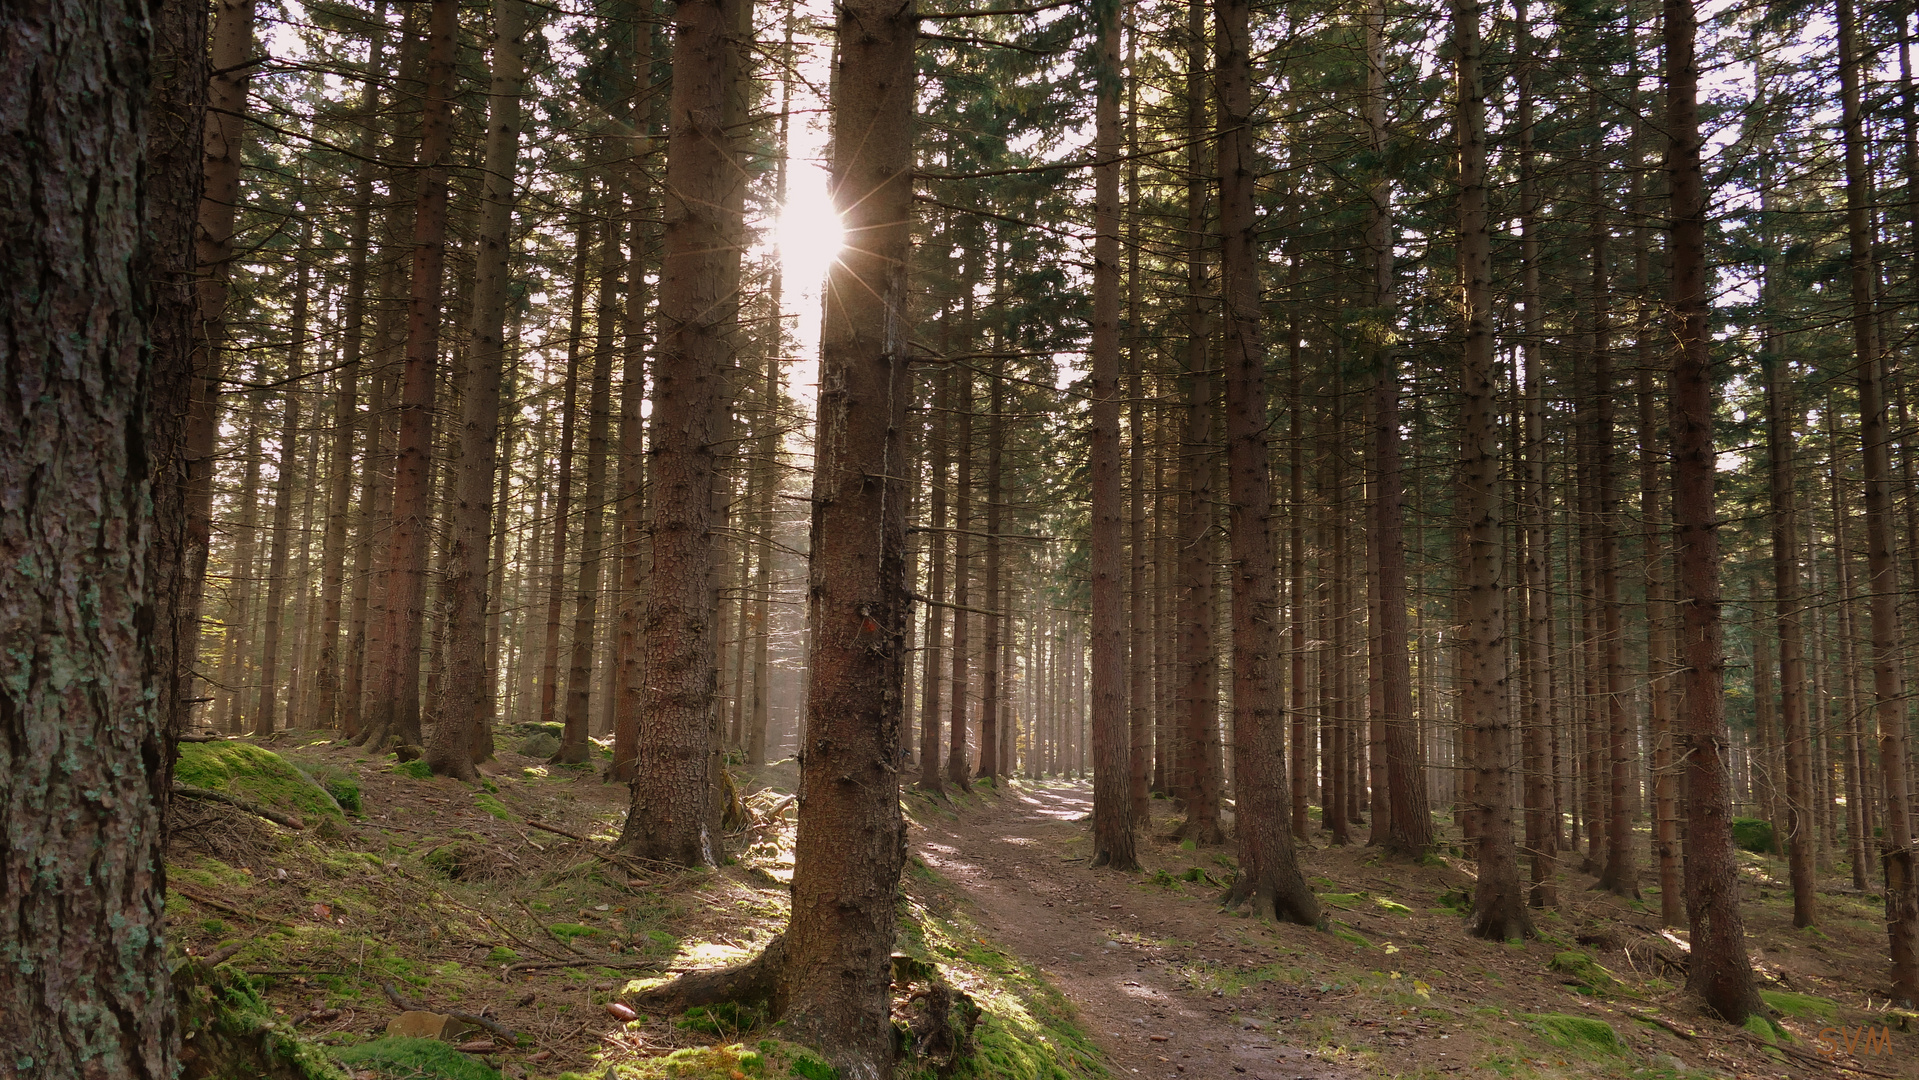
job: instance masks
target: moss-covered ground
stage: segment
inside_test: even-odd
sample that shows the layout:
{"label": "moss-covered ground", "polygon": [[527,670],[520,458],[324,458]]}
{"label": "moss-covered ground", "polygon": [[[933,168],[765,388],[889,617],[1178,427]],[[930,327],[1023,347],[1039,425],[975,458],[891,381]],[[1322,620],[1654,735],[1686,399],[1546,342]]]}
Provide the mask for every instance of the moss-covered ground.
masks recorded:
{"label": "moss-covered ground", "polygon": [[[244,974],[244,1009],[342,1075],[369,1080],[612,1077],[616,1080],[834,1080],[824,1063],[745,1012],[620,1018],[607,1007],[675,971],[745,961],[784,925],[792,860],[792,763],[773,767],[749,785],[753,822],[728,840],[728,866],[675,874],[606,857],[625,809],[625,787],[603,783],[595,767],[568,769],[511,750],[531,736],[502,730],[500,762],[479,786],[432,778],[309,732],[183,747],[181,779],[302,816],[309,827],[296,831],[205,801],[185,807],[169,860],[169,943],[180,958],[231,952],[225,970]],[[1111,930],[1111,941],[1207,1008],[1355,1075],[1445,1080],[1463,1074],[1669,1080],[1812,1074],[1822,1028],[1892,1027],[1891,1058],[1849,1065],[1919,1076],[1919,1019],[1889,1008],[1873,989],[1883,981],[1883,916],[1874,898],[1848,894],[1836,873],[1814,930],[1792,930],[1782,862],[1764,854],[1741,855],[1753,954],[1770,1014],[1748,1031],[1711,1026],[1687,1006],[1683,991],[1684,934],[1658,928],[1656,877],[1642,879],[1642,902],[1585,892],[1580,874],[1561,871],[1561,908],[1533,912],[1540,936],[1520,945],[1476,942],[1462,932],[1472,868],[1450,845],[1421,865],[1386,864],[1373,850],[1310,845],[1301,864],[1325,909],[1326,927],[1267,926],[1218,911],[1216,900],[1237,869],[1228,850],[1149,840],[1144,873],[1116,880],[1127,907],[1148,917]],[[981,1010],[972,1050],[951,1072],[964,1080],[1091,1080],[1124,1074],[1103,1051],[1112,1032],[1090,1028],[1071,998],[1081,992],[1048,956],[1021,954],[980,920],[964,888],[914,857],[904,882],[898,948],[971,996]],[[485,1014],[517,1037],[469,1040],[467,1051],[384,1039],[395,1008],[386,988],[425,1008]],[[909,815],[932,825],[987,823],[1006,812],[1008,790],[904,796]],[[1063,819],[1045,841],[1048,873],[1086,875],[1084,823]],[[534,827],[536,822],[590,838],[585,843]]]}

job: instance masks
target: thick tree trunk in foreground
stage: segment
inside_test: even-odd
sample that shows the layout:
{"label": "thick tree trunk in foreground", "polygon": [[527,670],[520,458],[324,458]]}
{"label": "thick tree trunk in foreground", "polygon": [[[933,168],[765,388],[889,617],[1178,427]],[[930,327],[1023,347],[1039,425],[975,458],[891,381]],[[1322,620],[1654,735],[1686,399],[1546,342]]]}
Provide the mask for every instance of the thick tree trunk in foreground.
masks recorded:
{"label": "thick tree trunk in foreground", "polygon": [[140,7],[56,1],[8,7],[0,20],[0,176],[0,279],[7,315],[0,328],[0,492],[0,636],[0,811],[8,825],[0,846],[0,914],[8,928],[8,959],[0,969],[0,1035],[12,1074],[169,1080],[176,1070],[177,1034],[161,928],[164,890],[159,807],[166,760],[163,719],[149,695],[165,684],[153,646],[148,457],[149,408],[142,245],[149,30]]}
{"label": "thick tree trunk in foreground", "polygon": [[1313,925],[1320,915],[1319,903],[1298,869],[1291,835],[1280,671],[1281,636],[1265,367],[1266,351],[1261,325],[1254,185],[1258,167],[1253,155],[1250,1],[1220,0],[1215,4],[1217,75],[1222,130],[1219,139],[1222,238],[1221,281],[1227,319],[1224,372],[1231,530],[1234,771],[1240,872],[1226,901],[1231,907],[1249,903],[1255,916]]}
{"label": "thick tree trunk in foreground", "polygon": [[731,191],[744,181],[722,118],[737,65],[727,37],[738,19],[741,0],[685,0],[677,8],[665,185],[666,219],[659,299],[661,343],[654,376],[650,455],[653,483],[653,586],[645,618],[646,690],[632,804],[621,841],[624,851],[682,866],[709,865],[716,858],[706,811],[716,777],[708,775],[718,673],[714,664],[718,613],[713,586],[719,557],[714,498],[717,442],[727,434],[719,425],[726,398],[738,301],[727,284],[738,276],[737,224],[728,221]]}
{"label": "thick tree trunk in foreground", "polygon": [[1886,911],[1893,995],[1909,1005],[1919,1002],[1919,881],[1914,881],[1915,861],[1908,789],[1901,631],[1898,620],[1900,584],[1893,553],[1891,479],[1886,383],[1887,361],[1880,343],[1873,294],[1876,273],[1860,69],[1866,62],[1860,50],[1853,0],[1838,0],[1851,299],[1861,431],[1874,709],[1877,721],[1882,790],[1885,809],[1881,855],[1886,885]]}
{"label": "thick tree trunk in foreground", "polygon": [[1680,721],[1686,740],[1687,819],[1684,878],[1692,947],[1686,987],[1725,1022],[1738,1024],[1763,1007],[1754,988],[1738,899],[1739,882],[1731,835],[1719,597],[1719,546],[1715,528],[1711,358],[1707,324],[1706,205],[1698,118],[1695,10],[1690,0],[1665,0],[1664,12],[1669,178],[1671,197],[1671,299],[1678,347],[1670,380],[1676,568],[1681,623],[1679,638],[1683,688]]}
{"label": "thick tree trunk in foreground", "polygon": [[419,672],[432,512],[430,474],[437,358],[442,317],[448,193],[446,164],[451,144],[451,99],[457,32],[457,0],[434,0],[430,13],[416,213],[390,537],[386,566],[387,600],[381,653],[370,658],[374,673],[367,743],[377,747],[390,733],[415,746],[421,741]]}
{"label": "thick tree trunk in foreground", "polygon": [[916,22],[912,6],[893,0],[841,0],[838,22],[840,61],[834,107],[835,139],[831,187],[850,242],[828,277],[822,334],[818,434],[811,537],[810,612],[815,635],[810,661],[792,906],[777,1004],[795,1038],[822,1048],[846,1080],[886,1080],[892,1075],[895,1035],[888,1013],[897,888],[906,850],[896,771],[909,603],[904,572],[906,490],[903,436],[911,394],[907,326]]}
{"label": "thick tree trunk in foreground", "polygon": [[1095,222],[1091,378],[1092,389],[1090,447],[1091,501],[1091,678],[1094,769],[1093,864],[1129,873],[1138,869],[1128,781],[1129,724],[1126,709],[1124,599],[1119,381],[1120,268],[1119,264],[1120,32],[1118,4],[1098,6],[1095,74],[1098,82],[1096,110]]}
{"label": "thick tree trunk in foreground", "polygon": [[480,219],[476,244],[470,343],[463,395],[458,468],[450,511],[452,534],[445,581],[448,671],[442,698],[425,735],[425,759],[436,774],[474,781],[474,729],[490,725],[495,704],[489,694],[486,662],[490,532],[493,522],[509,261],[524,68],[520,50],[526,22],[523,0],[495,0],[493,52]]}
{"label": "thick tree trunk in foreground", "polygon": [[1506,940],[1533,935],[1520,884],[1511,821],[1512,722],[1508,692],[1498,482],[1500,461],[1495,416],[1498,394],[1493,371],[1494,348],[1490,316],[1490,240],[1488,231],[1484,100],[1480,77],[1480,8],[1476,0],[1455,0],[1452,12],[1457,61],[1457,123],[1460,152],[1459,244],[1464,303],[1461,512],[1466,530],[1465,588],[1468,608],[1464,666],[1472,717],[1479,874],[1470,931],[1483,939]]}

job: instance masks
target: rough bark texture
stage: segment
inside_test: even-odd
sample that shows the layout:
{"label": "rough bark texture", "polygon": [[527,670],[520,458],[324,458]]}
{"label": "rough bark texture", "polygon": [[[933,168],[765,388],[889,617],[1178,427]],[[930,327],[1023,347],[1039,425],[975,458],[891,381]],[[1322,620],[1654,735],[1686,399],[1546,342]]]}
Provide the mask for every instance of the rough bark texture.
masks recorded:
{"label": "rough bark texture", "polygon": [[380,653],[368,658],[374,669],[366,741],[378,746],[390,733],[415,746],[421,741],[419,675],[432,512],[430,481],[437,357],[442,319],[447,215],[447,161],[451,144],[451,99],[457,32],[457,0],[434,0],[429,16],[426,73],[405,352],[389,545],[386,560],[387,590],[384,633]]}
{"label": "rough bark texture", "polygon": [[1138,868],[1128,782],[1129,723],[1126,713],[1122,465],[1119,425],[1119,367],[1120,253],[1119,223],[1120,137],[1119,102],[1121,86],[1119,9],[1116,2],[1105,0],[1095,4],[1097,43],[1095,218],[1091,382],[1090,474],[1091,478],[1091,680],[1094,771],[1093,864],[1131,873]]}
{"label": "rough bark texture", "polygon": [[660,349],[654,376],[650,453],[653,483],[653,586],[645,619],[646,691],[632,804],[621,845],[633,854],[686,866],[708,865],[716,858],[705,812],[716,778],[708,775],[718,673],[714,663],[718,614],[713,585],[719,556],[714,501],[717,441],[726,434],[716,423],[725,400],[737,301],[727,288],[729,264],[737,268],[736,228],[727,222],[730,191],[744,181],[722,118],[736,63],[727,39],[742,0],[688,0],[677,7],[665,190],[666,225],[659,297]]}
{"label": "rough bark texture", "polygon": [[1763,1007],[1754,988],[1738,900],[1739,882],[1731,835],[1719,590],[1719,549],[1714,517],[1713,393],[1707,320],[1706,203],[1698,122],[1698,69],[1695,51],[1696,16],[1691,0],[1667,0],[1664,5],[1669,179],[1671,195],[1671,300],[1678,346],[1670,381],[1676,568],[1680,618],[1681,725],[1686,741],[1686,827],[1684,881],[1692,946],[1686,988],[1722,1019],[1735,1025]]}
{"label": "rough bark texture", "polygon": [[1487,224],[1486,153],[1483,91],[1480,80],[1480,8],[1477,2],[1456,0],[1452,10],[1457,62],[1457,122],[1460,152],[1459,244],[1464,313],[1462,438],[1460,508],[1466,531],[1465,583],[1468,609],[1464,661],[1465,693],[1471,697],[1479,873],[1470,930],[1481,938],[1504,941],[1533,934],[1519,881],[1511,818],[1512,723],[1508,692],[1498,481],[1500,460],[1494,419],[1498,395],[1494,380],[1490,304],[1490,244]]}
{"label": "rough bark texture", "polygon": [[145,5],[45,1],[8,7],[0,21],[0,285],[6,295],[0,337],[0,554],[0,846],[0,915],[8,928],[0,971],[0,1034],[11,1075],[166,1080],[174,1075],[178,1039],[161,933],[164,890],[159,808],[165,773],[164,716],[151,695],[165,683],[155,669],[155,599],[148,555],[153,536],[146,317],[149,303],[142,185],[151,41]]}
{"label": "rough bark texture", "polygon": [[1250,905],[1255,916],[1312,925],[1319,920],[1320,906],[1297,867],[1290,826],[1280,665],[1281,639],[1265,366],[1266,350],[1261,327],[1252,119],[1250,0],[1218,0],[1215,6],[1217,82],[1222,131],[1218,141],[1222,236],[1221,278],[1226,320],[1224,372],[1231,543],[1234,768],[1240,872],[1226,900],[1230,906]]}
{"label": "rough bark texture", "polygon": [[1873,693],[1885,811],[1881,855],[1886,884],[1886,911],[1893,995],[1909,1005],[1919,1001],[1919,883],[1914,880],[1915,862],[1908,790],[1901,631],[1898,620],[1899,583],[1892,543],[1891,472],[1886,394],[1887,360],[1880,343],[1873,294],[1875,274],[1870,179],[1862,104],[1861,67],[1867,62],[1860,49],[1853,0],[1838,0],[1850,276],[1856,374],[1860,410]]}
{"label": "rough bark texture", "polygon": [[[197,258],[193,234],[204,182],[201,134],[207,90],[207,7],[178,0],[154,5],[146,151],[144,275],[150,285],[148,332],[150,353],[148,453],[152,471],[154,536],[149,552],[149,589],[154,602],[153,670],[157,673],[156,695],[164,711],[160,721],[170,739],[185,731],[192,712],[194,660],[200,633],[201,594],[198,580],[189,580],[187,513],[187,420],[195,388],[195,330]],[[157,789],[170,790],[165,776]]]}
{"label": "rough bark texture", "polygon": [[425,760],[436,774],[474,781],[473,729],[491,722],[494,704],[488,693],[486,620],[490,530],[493,525],[508,275],[524,67],[520,52],[526,21],[522,0],[495,0],[492,66],[482,187],[482,206],[477,230],[470,335],[463,392],[458,470],[449,512],[452,534],[443,589],[447,635],[448,672],[439,706],[425,732]]}
{"label": "rough bark texture", "polygon": [[821,1049],[847,1080],[885,1080],[892,1075],[895,1039],[889,1015],[896,895],[906,849],[896,770],[909,606],[905,578],[906,465],[902,443],[912,384],[908,368],[907,269],[911,233],[916,18],[911,4],[892,0],[843,0],[838,15],[839,67],[835,97],[831,192],[850,242],[828,276],[822,331],[818,434],[811,535],[810,619],[815,635],[810,661],[792,907],[778,1001],[790,1032]]}

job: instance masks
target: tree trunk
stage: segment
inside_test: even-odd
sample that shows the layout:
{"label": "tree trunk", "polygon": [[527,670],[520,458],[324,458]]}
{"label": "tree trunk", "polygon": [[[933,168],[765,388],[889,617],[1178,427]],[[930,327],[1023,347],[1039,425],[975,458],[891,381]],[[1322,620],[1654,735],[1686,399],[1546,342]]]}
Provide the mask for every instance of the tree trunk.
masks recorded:
{"label": "tree trunk", "polygon": [[[147,508],[152,480],[144,444],[152,425],[148,392],[146,226],[142,213],[151,41],[144,11],[58,1],[8,7],[0,19],[7,60],[0,82],[0,236],[0,276],[7,314],[0,328],[0,492],[0,643],[0,805],[8,830],[0,849],[0,911],[6,919],[8,959],[0,984],[0,1037],[15,1075],[165,1079],[175,1076],[179,1039],[162,931],[165,873],[160,841],[166,748],[163,712],[149,698],[167,684],[155,663],[151,582],[145,576],[153,523]],[[151,238],[177,254],[183,236]]]}
{"label": "tree trunk", "polygon": [[450,510],[452,537],[443,586],[449,670],[439,705],[425,735],[425,760],[435,774],[477,781],[473,751],[476,729],[490,727],[495,703],[489,695],[486,624],[488,598],[490,529],[493,525],[510,248],[520,127],[520,95],[525,76],[520,41],[527,31],[523,0],[495,0],[489,109],[482,175],[482,206],[477,230],[470,337],[463,388],[458,467]]}
{"label": "tree trunk", "polygon": [[1619,596],[1619,557],[1614,436],[1615,412],[1609,304],[1609,236],[1605,208],[1596,175],[1591,189],[1593,222],[1591,239],[1592,367],[1595,387],[1593,464],[1597,534],[1594,547],[1600,638],[1598,651],[1606,741],[1606,856],[1597,888],[1622,896],[1639,897],[1632,819],[1635,788],[1634,767],[1638,759],[1635,721],[1626,709],[1623,608]]}
{"label": "tree trunk", "polygon": [[189,534],[189,421],[199,384],[196,374],[198,268],[195,229],[205,178],[203,123],[208,90],[208,6],[197,4],[164,4],[153,9],[151,61],[147,99],[144,275],[152,287],[148,334],[151,353],[148,446],[152,470],[154,535],[148,554],[149,587],[154,606],[152,670],[167,743],[156,790],[168,792],[176,737],[188,729],[199,688],[194,679],[199,644],[204,585],[204,536],[196,543]]}
{"label": "tree trunk", "polygon": [[937,377],[938,387],[932,419],[930,493],[931,554],[929,560],[929,603],[927,607],[922,680],[919,787],[936,794],[944,791],[940,773],[941,723],[939,714],[942,649],[945,615],[948,500],[948,433],[950,421],[950,371],[943,368]]}
{"label": "tree trunk", "polygon": [[367,742],[378,747],[390,733],[415,746],[421,742],[419,672],[431,521],[430,480],[435,380],[442,314],[447,215],[447,163],[451,142],[451,100],[457,31],[457,0],[433,0],[429,18],[425,103],[422,112],[420,157],[406,343],[389,546],[386,561],[387,595],[382,653],[371,658],[375,673]]}
{"label": "tree trunk", "polygon": [[[1777,634],[1781,717],[1786,758],[1787,854],[1794,904],[1794,927],[1804,928],[1817,922],[1814,822],[1811,817],[1810,747],[1808,730],[1803,605],[1800,580],[1797,494],[1794,482],[1798,414],[1784,336],[1767,321],[1760,351],[1761,373],[1765,388],[1774,603]],[[1769,265],[1762,289],[1770,317],[1777,272]],[[1662,856],[1662,909],[1665,905],[1666,861]],[[1763,210],[1771,193],[1762,189]]]}
{"label": "tree trunk", "polygon": [[1860,48],[1853,0],[1837,0],[1852,314],[1862,445],[1869,608],[1874,701],[1886,811],[1881,857],[1886,879],[1886,911],[1893,995],[1908,1005],[1919,1003],[1919,881],[1914,881],[1915,863],[1906,770],[1905,704],[1900,655],[1902,640],[1898,619],[1899,584],[1892,544],[1891,473],[1885,385],[1886,358],[1880,344],[1872,297],[1876,272],[1873,264],[1870,177],[1862,106],[1861,67],[1868,62]]}
{"label": "tree trunk", "polygon": [[1671,380],[1676,575],[1680,604],[1680,661],[1683,667],[1682,726],[1687,739],[1686,772],[1687,818],[1684,875],[1692,946],[1686,988],[1726,1022],[1738,1024],[1763,1007],[1754,988],[1738,901],[1739,885],[1730,829],[1718,580],[1719,547],[1714,518],[1715,453],[1705,238],[1707,209],[1698,126],[1696,16],[1691,0],[1666,0],[1664,7],[1669,178],[1671,197],[1671,299],[1678,345]]}
{"label": "tree trunk", "polygon": [[1187,278],[1185,376],[1188,390],[1185,440],[1181,452],[1182,490],[1179,627],[1182,687],[1174,792],[1186,811],[1181,837],[1209,846],[1225,842],[1220,826],[1217,765],[1211,753],[1210,731],[1217,726],[1217,654],[1214,642],[1215,607],[1213,493],[1214,378],[1209,350],[1214,324],[1207,296],[1206,241],[1208,234],[1208,169],[1203,141],[1207,128],[1205,74],[1209,67],[1204,0],[1189,0],[1185,33],[1187,132],[1192,139],[1187,180]]}
{"label": "tree trunk", "polygon": [[[298,381],[301,377],[308,330],[310,273],[305,256],[311,241],[310,218],[293,255],[299,264],[295,274],[286,373],[288,388],[284,392],[267,573],[267,591],[263,615],[260,701],[250,729],[255,736],[271,735],[275,730],[279,685],[279,658],[281,639],[285,624],[285,599],[292,526],[292,507],[296,476],[300,415]],[[298,700],[296,693],[288,695],[290,703]]]}
{"label": "tree trunk", "polygon": [[[331,730],[341,723],[340,691],[344,680],[339,650],[345,594],[346,549],[353,490],[352,456],[357,417],[358,384],[365,345],[368,254],[374,189],[373,120],[379,101],[377,73],[383,68],[385,35],[375,30],[369,45],[369,63],[362,87],[357,148],[363,159],[354,175],[354,200],[347,231],[347,277],[342,316],[342,357],[334,388],[331,472],[328,479],[326,523],[322,543],[320,640],[315,675],[314,727]],[[386,6],[384,0],[376,4],[374,22],[384,26]]]}
{"label": "tree trunk", "polygon": [[[196,597],[204,592],[212,532],[213,481],[217,463],[227,315],[238,210],[249,79],[253,71],[255,0],[217,0],[209,56],[211,69],[204,114],[190,121],[204,130],[203,190],[195,233],[195,259],[198,275],[194,390],[185,432],[185,594]],[[181,663],[193,664],[198,651],[196,643]]]}
{"label": "tree trunk", "polygon": [[727,39],[738,22],[742,0],[688,0],[676,8],[672,99],[668,135],[664,247],[659,294],[661,341],[654,377],[650,456],[653,479],[653,582],[646,618],[647,693],[632,804],[620,846],[633,854],[682,866],[711,865],[716,855],[706,812],[716,778],[709,774],[718,677],[714,664],[718,615],[713,586],[719,552],[713,494],[733,347],[737,297],[728,289],[729,265],[738,266],[737,223],[728,223],[732,189],[743,182],[731,137],[720,126],[739,63]]}
{"label": "tree trunk", "polygon": [[811,658],[792,910],[779,996],[788,1028],[799,1040],[821,1047],[846,1080],[889,1080],[896,1036],[888,1018],[896,891],[906,849],[896,771],[906,621],[910,618],[904,570],[903,433],[911,394],[905,326],[912,203],[915,16],[911,4],[847,0],[839,7],[839,76],[834,101],[833,197],[848,234],[861,240],[845,250],[829,274],[823,323],[810,587],[812,624],[817,631]]}
{"label": "tree trunk", "polygon": [[1221,189],[1221,283],[1227,320],[1224,371],[1231,540],[1234,773],[1240,872],[1225,902],[1232,907],[1250,904],[1254,916],[1312,925],[1319,921],[1320,905],[1298,869],[1290,829],[1280,659],[1279,569],[1274,534],[1264,336],[1261,331],[1259,260],[1254,190],[1258,167],[1254,154],[1250,1],[1215,0],[1216,81],[1221,123],[1218,167]]}
{"label": "tree trunk", "polygon": [[623,183],[611,182],[604,198],[609,217],[602,226],[600,283],[596,300],[596,337],[589,393],[586,468],[582,491],[583,515],[573,628],[566,684],[562,744],[553,761],[564,764],[583,764],[589,760],[589,716],[595,670],[594,655],[598,640],[598,604],[605,547],[606,504],[613,356],[616,350],[621,260],[621,216],[613,212],[621,205]]}
{"label": "tree trunk", "polygon": [[970,614],[969,601],[971,538],[970,502],[972,481],[973,433],[972,371],[965,366],[952,371],[956,382],[953,409],[958,418],[957,461],[954,503],[954,622],[952,642],[947,780],[964,791],[970,787],[970,769],[966,754]]}
{"label": "tree trunk", "polygon": [[577,431],[579,366],[584,329],[587,268],[591,252],[590,216],[586,211],[587,194],[582,194],[582,215],[575,232],[575,258],[571,286],[571,308],[562,394],[562,422],[558,455],[559,473],[555,486],[550,562],[540,683],[540,723],[554,724],[559,716],[559,656],[569,534],[571,528],[574,451]]}
{"label": "tree trunk", "polygon": [[1119,332],[1120,295],[1119,230],[1121,35],[1118,4],[1105,4],[1096,9],[1095,69],[1097,74],[1094,256],[1090,418],[1092,667],[1091,674],[1094,767],[1093,864],[1131,873],[1138,869],[1129,785],[1122,563]]}
{"label": "tree trunk", "polygon": [[[1006,619],[1001,603],[1002,561],[1001,522],[1005,395],[1001,370],[1006,362],[1000,356],[990,360],[990,414],[988,426],[986,506],[985,579],[986,607],[997,614],[985,615],[981,659],[981,708],[978,777],[996,786],[1004,766],[1000,758],[1001,726],[1001,688],[1004,675],[1000,654]],[[996,298],[996,306],[1002,307],[995,320],[996,328],[1003,320],[1003,298]],[[995,352],[1005,352],[995,329]],[[1122,694],[1119,714],[1124,713]],[[1099,285],[1095,282],[1096,304]]]}
{"label": "tree trunk", "polygon": [[1465,633],[1467,692],[1471,697],[1474,732],[1479,871],[1470,931],[1492,941],[1527,937],[1533,933],[1519,881],[1511,818],[1512,723],[1508,695],[1498,478],[1500,463],[1494,414],[1497,399],[1490,314],[1490,240],[1487,223],[1486,138],[1480,72],[1480,8],[1476,0],[1455,0],[1452,13],[1457,53],[1457,117],[1460,158],[1459,246],[1465,317],[1462,371],[1462,480],[1458,497],[1467,531],[1465,579],[1469,618]]}
{"label": "tree trunk", "polygon": [[[1366,245],[1372,259],[1373,281],[1369,300],[1373,337],[1367,342],[1374,368],[1371,447],[1377,472],[1368,538],[1375,553],[1378,624],[1372,636],[1378,672],[1380,714],[1375,721],[1384,725],[1386,783],[1385,822],[1378,821],[1382,805],[1375,793],[1374,836],[1384,836],[1386,849],[1405,858],[1421,856],[1433,843],[1430,814],[1426,810],[1425,776],[1417,756],[1417,734],[1413,718],[1410,662],[1407,649],[1406,558],[1404,544],[1404,485],[1401,462],[1398,359],[1391,349],[1395,304],[1391,184],[1382,176],[1372,183]],[[1373,154],[1384,156],[1387,150],[1383,3],[1376,0],[1364,15],[1367,49],[1366,121]]]}
{"label": "tree trunk", "polygon": [[1543,908],[1558,907],[1556,882],[1558,826],[1550,745],[1553,722],[1550,546],[1543,357],[1545,321],[1541,305],[1539,211],[1534,140],[1534,60],[1526,0],[1519,0],[1514,11],[1517,61],[1517,117],[1524,338],[1521,346],[1524,386],[1524,487],[1526,515],[1524,578],[1527,639],[1524,731],[1527,772],[1525,797],[1527,846],[1530,854],[1531,906]]}

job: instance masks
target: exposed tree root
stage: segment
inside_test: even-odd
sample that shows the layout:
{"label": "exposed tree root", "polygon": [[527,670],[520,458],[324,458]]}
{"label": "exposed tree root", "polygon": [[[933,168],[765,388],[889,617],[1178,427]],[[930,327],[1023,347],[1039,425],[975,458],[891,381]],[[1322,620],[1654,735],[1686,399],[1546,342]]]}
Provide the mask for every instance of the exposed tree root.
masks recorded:
{"label": "exposed tree root", "polygon": [[633,1002],[637,1007],[666,1012],[683,1012],[691,1008],[725,1002],[762,1008],[773,1004],[780,972],[785,960],[784,936],[774,936],[762,952],[746,963],[728,968],[691,972],[639,994]]}
{"label": "exposed tree root", "polygon": [[[901,1054],[921,1064],[933,1066],[938,1076],[949,1076],[973,1049],[972,1035],[982,1011],[969,995],[942,979],[934,965],[896,953],[892,958],[892,978],[895,1000],[904,999],[904,1006],[896,1010],[895,1018],[901,1028]],[[742,965],[689,973],[638,994],[631,1002],[637,1008],[670,1013],[725,1003],[756,1009],[770,1020],[778,1020],[781,1010],[777,997],[781,971],[786,961],[784,935],[774,937],[760,954]]]}

